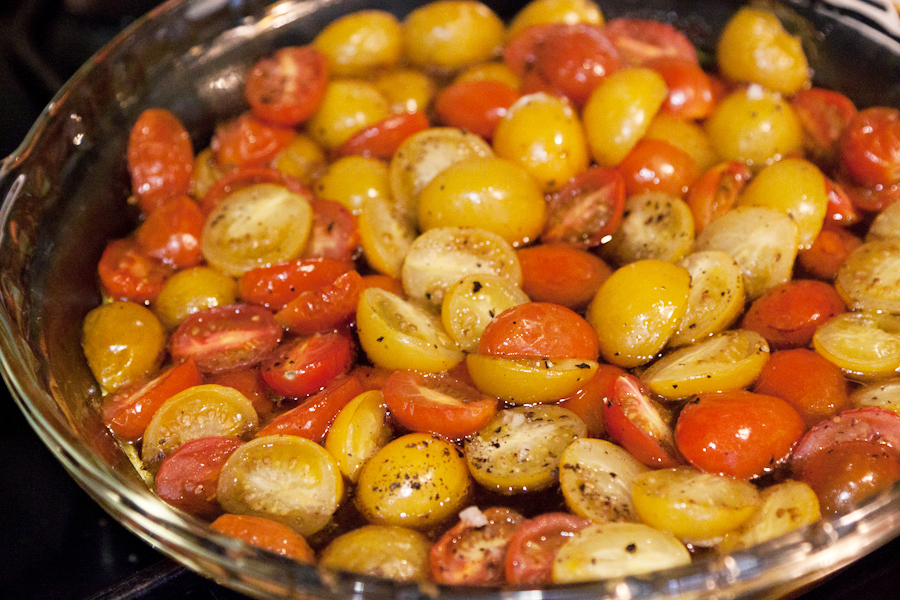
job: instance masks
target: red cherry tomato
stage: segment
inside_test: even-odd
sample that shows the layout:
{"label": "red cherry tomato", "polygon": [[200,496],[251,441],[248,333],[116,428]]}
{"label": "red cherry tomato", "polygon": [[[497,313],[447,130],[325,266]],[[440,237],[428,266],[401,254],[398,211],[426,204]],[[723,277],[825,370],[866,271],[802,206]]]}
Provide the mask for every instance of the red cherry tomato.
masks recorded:
{"label": "red cherry tomato", "polygon": [[761,394],[779,397],[791,404],[803,419],[807,427],[811,427],[823,420],[851,408],[848,392],[848,384],[840,368],[835,365],[816,352],[805,348],[797,348],[772,353],[763,368],[754,386],[754,392]]}
{"label": "red cherry tomato", "polygon": [[239,294],[243,301],[261,305],[273,310],[280,310],[301,293],[314,291],[332,283],[341,275],[355,268],[352,262],[327,258],[307,258],[253,269],[245,273],[239,280]]}
{"label": "red cherry tomato", "polygon": [[801,123],[807,138],[806,147],[813,157],[830,165],[837,158],[840,139],[844,131],[853,118],[857,111],[853,102],[841,93],[820,88],[810,88],[797,91],[791,100],[791,104]]}
{"label": "red cherry tomato", "polygon": [[820,232],[809,249],[802,250],[798,254],[799,264],[812,276],[827,280],[833,280],[836,276],[839,269],[853,251],[863,243],[861,239],[846,229],[834,227],[825,227]]}
{"label": "red cherry tomato", "polygon": [[105,293],[116,300],[128,300],[140,303],[149,303],[157,297],[171,272],[170,268],[147,255],[134,238],[124,238],[108,242],[98,264],[98,274]]}
{"label": "red cherry tomato", "polygon": [[451,440],[457,440],[472,434],[488,424],[497,413],[499,400],[486,397],[473,387],[464,383],[447,373],[428,374],[411,371],[396,371],[387,378],[383,390],[384,401],[391,413],[403,426],[412,431],[436,434]]}
{"label": "red cherry tomato", "polygon": [[352,375],[335,379],[322,390],[307,399],[298,406],[278,416],[268,425],[258,432],[257,437],[272,435],[294,435],[306,438],[322,444],[332,424],[340,411],[354,398],[363,392],[364,388],[356,377]]}
{"label": "red cherry tomato", "polygon": [[625,65],[642,66],[648,61],[663,56],[674,56],[683,58],[695,63],[699,62],[696,50],[686,35],[670,24],[657,21],[627,18],[617,18],[606,23],[605,31],[617,49]]}
{"label": "red cherry tomato", "polygon": [[199,265],[203,258],[200,241],[205,220],[204,214],[193,200],[186,196],[175,196],[148,215],[135,234],[137,242],[149,256],[179,269]]}
{"label": "red cherry tomato", "polygon": [[209,189],[200,202],[200,207],[204,215],[209,215],[222,200],[233,192],[245,187],[261,183],[272,183],[281,185],[293,192],[311,199],[313,195],[299,179],[272,168],[252,166],[247,166],[232,171],[217,180]]}
{"label": "red cherry tomato", "polygon": [[274,395],[262,379],[258,367],[253,367],[223,372],[209,375],[204,378],[204,383],[223,385],[237,390],[250,400],[258,416],[261,423],[267,423],[279,408],[272,396]]}
{"label": "red cherry tomato", "polygon": [[188,441],[163,460],[155,479],[155,488],[157,495],[167,503],[195,516],[205,519],[213,519],[223,512],[216,498],[217,485],[222,466],[227,459],[243,442],[237,438],[223,437],[206,437]]}
{"label": "red cherry tomato", "polygon": [[354,134],[334,151],[334,158],[338,158],[355,155],[370,157],[386,160],[390,159],[405,139],[417,132],[427,129],[430,125],[427,116],[420,112],[409,112],[390,116]]}
{"label": "red cherry tomato", "polygon": [[354,318],[362,289],[362,277],[354,270],[341,274],[331,283],[315,290],[301,292],[275,315],[275,320],[292,333],[304,335],[331,330],[347,324]]}
{"label": "red cherry tomato", "polygon": [[625,181],[626,195],[630,196],[648,192],[660,192],[679,198],[685,195],[690,187],[701,174],[695,160],[684,151],[665,141],[645,137],[639,141],[617,166]]}
{"label": "red cherry tomato", "polygon": [[309,46],[280,48],[270,57],[262,59],[256,63],[247,78],[245,86],[245,96],[254,114],[261,119],[285,126],[294,126],[306,120],[318,107],[324,97],[328,81],[328,58],[321,52]]}
{"label": "red cherry tomato", "polygon": [[303,253],[303,258],[328,258],[347,261],[355,260],[361,254],[361,237],[357,218],[347,207],[336,201],[318,198],[313,198],[310,203],[313,214],[313,224],[309,239]]}
{"label": "red cherry tomato", "polygon": [[826,189],[828,200],[826,215],[824,223],[827,225],[835,225],[845,227],[855,224],[859,221],[860,216],[853,203],[853,201],[842,185],[829,178],[826,177]]}
{"label": "red cherry tomato", "polygon": [[856,182],[866,187],[889,186],[900,183],[900,110],[884,107],[874,107],[859,111],[850,121],[843,133],[840,143],[840,150],[843,166]]}
{"label": "red cherry tomato", "polygon": [[713,92],[713,85],[709,77],[696,61],[683,56],[664,55],[649,60],[643,65],[658,72],[664,79],[669,91],[661,110],[680,119],[704,119],[710,115],[715,105],[715,100]]}
{"label": "red cherry tomato", "polygon": [[599,356],[599,341],[593,327],[577,313],[561,305],[539,302],[530,302],[509,308],[498,315],[486,326],[479,343],[479,352],[486,355],[517,357],[579,358],[594,360]]}
{"label": "red cherry tomato", "polygon": [[699,234],[710,222],[723,215],[734,207],[741,192],[752,176],[750,169],[743,163],[736,161],[728,161],[714,166],[696,180],[691,186],[685,199],[694,217],[695,231]]}
{"label": "red cherry tomato", "polygon": [[900,183],[889,185],[876,185],[870,186],[860,185],[844,182],[843,186],[845,191],[849,196],[854,207],[860,211],[865,213],[872,214],[879,213],[900,199]]}
{"label": "red cherry tomato", "polygon": [[885,445],[900,453],[900,414],[878,407],[867,407],[844,411],[829,419],[821,422],[807,432],[797,444],[791,456],[791,467],[795,472],[802,471],[806,462],[817,454],[828,451],[838,445],[851,442],[860,442]]}
{"label": "red cherry tomato", "polygon": [[609,435],[637,459],[646,465],[655,468],[671,468],[683,463],[676,447],[672,429],[663,418],[658,408],[646,395],[647,391],[643,383],[635,376],[627,374],[615,378],[605,400],[604,417]]}
{"label": "red cherry tomato", "polygon": [[510,541],[505,562],[505,574],[507,583],[514,585],[544,585],[552,583],[552,568],[555,555],[560,546],[573,536],[578,531],[590,525],[590,521],[568,513],[551,513],[544,514],[522,523]]}
{"label": "red cherry tomato", "polygon": [[469,520],[462,520],[445,532],[432,548],[429,556],[433,578],[438,584],[484,586],[496,586],[505,582],[505,563],[508,544],[524,519],[519,513],[507,508],[491,507],[482,512],[487,524],[477,524]]}
{"label": "red cherry tomato", "polygon": [[112,432],[125,440],[134,442],[140,439],[153,416],[162,404],[169,398],[186,389],[203,383],[201,374],[193,360],[189,359],[182,364],[171,367],[151,381],[135,385],[119,391],[114,395],[104,399],[102,413],[103,421]]}
{"label": "red cherry tomato", "polygon": [[217,518],[209,527],[223,534],[235,538],[277,554],[291,558],[299,562],[311,564],[315,562],[315,553],[304,538],[285,525],[265,518],[246,515],[225,514]]}
{"label": "red cherry tomato", "polygon": [[179,325],[169,340],[169,350],[174,360],[180,361],[193,358],[201,372],[213,374],[256,365],[277,346],[282,336],[282,328],[267,309],[249,304],[236,304],[227,306],[209,308],[190,315]]}
{"label": "red cherry tomato", "polygon": [[358,379],[362,385],[365,391],[378,390],[382,390],[388,378],[392,373],[392,371],[379,367],[375,367],[367,365],[357,365],[351,370],[350,374]]}
{"label": "red cherry tomato", "polygon": [[354,351],[352,337],[346,331],[335,331],[291,340],[283,344],[261,364],[261,373],[266,383],[280,395],[290,398],[304,398],[322,389],[331,381],[337,377],[348,372],[352,364]]}
{"label": "red cherry tomato", "polygon": [[571,395],[559,401],[559,405],[576,413],[586,424],[589,437],[604,438],[607,430],[604,415],[605,405],[608,401],[614,380],[628,373],[619,367],[607,364],[601,363],[593,377],[580,389]]}
{"label": "red cherry tomato", "polygon": [[822,281],[796,279],[770,289],[752,303],[742,319],[741,328],[757,332],[765,338],[773,349],[804,347],[809,345],[817,327],[832,317],[847,310],[844,303],[834,286]]}
{"label": "red cherry tomato", "polygon": [[739,479],[751,479],[770,472],[789,456],[792,448],[805,432],[805,423],[792,406],[780,398],[739,390],[729,392],[700,394],[683,408],[676,423],[675,434],[678,449],[687,461],[702,471],[730,476]]}
{"label": "red cherry tomato", "polygon": [[584,309],[591,301],[599,288],[612,273],[612,269],[599,257],[587,251],[565,243],[553,243],[529,246],[519,250],[518,255],[523,275],[522,288],[533,301],[559,304],[575,310]]}
{"label": "red cherry tomato", "polygon": [[506,114],[507,110],[520,96],[519,92],[508,84],[493,80],[472,80],[453,83],[440,92],[435,101],[435,108],[443,123],[449,126],[464,129],[487,139],[491,139],[499,122]]}
{"label": "red cherry tomato", "polygon": [[163,109],[148,109],[141,114],[131,130],[128,142],[127,155],[128,167],[132,182],[132,187],[144,214],[149,214],[170,198],[188,193],[193,169],[194,154],[189,134],[178,119],[171,113]]}
{"label": "red cherry tomato", "polygon": [[266,123],[248,112],[218,126],[211,142],[211,147],[218,164],[227,167],[263,166],[270,161],[293,140],[295,134],[293,130],[286,127]]}
{"label": "red cherry tomato", "polygon": [[598,246],[619,227],[622,219],[626,194],[624,178],[616,168],[592,167],[580,173],[561,189],[551,195],[548,201],[547,221],[540,239],[545,243],[564,242],[583,248]]}

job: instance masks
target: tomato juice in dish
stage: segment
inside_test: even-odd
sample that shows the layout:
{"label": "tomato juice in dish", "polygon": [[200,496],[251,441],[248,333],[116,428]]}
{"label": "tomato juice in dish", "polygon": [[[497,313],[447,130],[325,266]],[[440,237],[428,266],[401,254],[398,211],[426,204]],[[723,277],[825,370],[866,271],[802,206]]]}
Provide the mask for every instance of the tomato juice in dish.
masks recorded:
{"label": "tomato juice in dish", "polygon": [[885,107],[859,107],[838,92],[816,88],[802,47],[772,12],[740,9],[721,33],[714,60],[703,63],[687,36],[668,24],[635,19],[607,19],[591,0],[532,0],[507,24],[480,2],[440,0],[398,18],[377,9],[352,13],[331,23],[306,46],[282,48],[255,64],[245,81],[246,111],[218,125],[207,148],[195,149],[176,115],[162,108],[147,109],[132,126],[127,161],[142,222],[130,236],[109,242],[96,269],[105,301],[84,319],[82,345],[91,370],[105,392],[101,415],[164,502],[211,523],[213,529],[304,562],[394,579],[486,586],[567,584],[687,565],[699,553],[730,552],[846,511],[900,479],[900,202],[900,111]]}

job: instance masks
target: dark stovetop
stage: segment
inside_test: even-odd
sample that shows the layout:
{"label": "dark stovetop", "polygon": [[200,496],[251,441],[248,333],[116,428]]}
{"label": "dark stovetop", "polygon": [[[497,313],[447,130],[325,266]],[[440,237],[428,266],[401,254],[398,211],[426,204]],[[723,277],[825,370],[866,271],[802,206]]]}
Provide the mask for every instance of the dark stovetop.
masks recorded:
{"label": "dark stovetop", "polygon": [[[0,599],[33,600],[157,600],[179,598],[202,600],[236,600],[244,598],[173,563],[114,521],[78,487],[28,425],[4,387],[0,386]],[[29,0],[0,3],[0,155],[6,156],[16,147],[59,85],[97,49],[137,15],[153,6],[153,0],[117,0],[113,3],[93,2],[112,14],[76,15],[64,8],[62,0]],[[896,541],[868,556],[809,593],[801,600],[826,600],[897,597],[895,575],[900,566],[900,541]],[[90,5],[92,0],[71,0],[70,5]]]}

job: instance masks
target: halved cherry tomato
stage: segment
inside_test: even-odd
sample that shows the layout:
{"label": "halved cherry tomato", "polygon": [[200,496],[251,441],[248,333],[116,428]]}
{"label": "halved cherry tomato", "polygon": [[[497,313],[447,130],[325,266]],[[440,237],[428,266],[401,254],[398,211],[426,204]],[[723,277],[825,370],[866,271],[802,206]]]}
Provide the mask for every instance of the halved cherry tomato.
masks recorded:
{"label": "halved cherry tomato", "polygon": [[605,31],[617,49],[624,64],[635,66],[644,65],[647,61],[663,56],[674,56],[681,57],[696,63],[699,62],[696,50],[688,38],[672,25],[657,21],[627,18],[617,18],[606,23]]}
{"label": "halved cherry tomato", "polygon": [[522,523],[510,541],[506,555],[505,568],[506,582],[512,585],[542,585],[552,583],[552,568],[557,549],[578,531],[590,525],[592,521],[567,513],[559,513],[549,512]]}
{"label": "halved cherry tomato", "polygon": [[564,242],[583,248],[599,246],[619,227],[622,219],[626,194],[624,178],[616,168],[592,167],[575,176],[571,181],[549,198],[546,224],[540,239],[545,243]]}
{"label": "halved cherry tomato", "polygon": [[203,259],[200,241],[205,219],[204,214],[193,200],[187,196],[175,196],[149,214],[137,230],[135,236],[138,243],[149,256],[179,269],[198,265]]}
{"label": "halved cherry tomato", "polygon": [[127,441],[136,441],[140,439],[157,409],[170,397],[190,387],[203,383],[201,374],[192,358],[188,358],[184,363],[171,367],[152,380],[120,390],[116,394],[104,399],[102,413],[103,423],[114,433]]}
{"label": "halved cherry tomato", "polygon": [[338,260],[351,261],[358,257],[361,252],[361,238],[358,220],[349,209],[339,202],[320,198],[313,198],[310,203],[313,213],[313,222],[309,239],[303,253],[303,258],[329,258]]}
{"label": "halved cherry tomato", "polygon": [[795,472],[802,471],[805,462],[818,453],[825,452],[841,443],[860,442],[883,444],[900,452],[900,415],[880,407],[870,406],[844,411],[832,418],[821,422],[806,433],[793,450],[791,457],[791,467]]}
{"label": "halved cherry tomato", "polygon": [[483,520],[471,517],[460,521],[444,533],[431,550],[429,557],[434,580],[440,584],[489,586],[503,584],[505,579],[505,563],[508,545],[516,531],[524,520],[520,514],[508,508],[492,507],[479,514]]}
{"label": "halved cherry tomato", "polygon": [[211,142],[211,146],[218,165],[240,167],[251,166],[261,166],[270,161],[293,140],[295,134],[292,129],[267,123],[247,112],[229,121],[224,122],[217,127]]}
{"label": "halved cherry tomato", "polygon": [[261,424],[268,423],[278,408],[274,395],[263,380],[258,367],[233,370],[220,373],[207,375],[204,379],[204,383],[216,384],[236,389],[249,399],[257,413]]}
{"label": "halved cherry tomato", "polygon": [[661,111],[683,119],[704,119],[710,115],[715,104],[715,99],[713,93],[713,85],[709,77],[696,61],[684,56],[664,55],[646,61],[643,65],[658,72],[664,79],[669,91]]}
{"label": "halved cherry tomato", "polygon": [[331,283],[315,290],[301,292],[282,309],[276,313],[275,318],[283,327],[295,334],[305,335],[337,328],[347,324],[354,318],[362,287],[362,279],[357,271],[353,270],[340,275]]}
{"label": "halved cherry tomato", "polygon": [[390,159],[405,139],[416,133],[427,129],[430,125],[427,116],[421,112],[408,112],[390,116],[354,134],[334,151],[333,159],[355,155],[370,157],[386,160]]}
{"label": "halved cherry tomato", "polygon": [[772,471],[789,456],[794,445],[806,430],[803,420],[792,406],[780,398],[739,390],[729,392],[700,394],[682,409],[675,427],[675,437],[679,451],[695,467],[705,472],[729,476],[739,479],[751,479]]}
{"label": "halved cherry tomato", "polygon": [[257,364],[277,346],[282,336],[282,328],[275,320],[271,312],[261,307],[249,304],[236,304],[202,310],[187,317],[179,326],[169,339],[169,350],[174,360],[180,361],[193,358],[201,372],[214,374]]}
{"label": "halved cherry tomato", "polygon": [[329,258],[306,258],[250,270],[239,279],[239,294],[243,301],[261,305],[273,310],[281,310],[293,299],[302,293],[317,290],[334,282],[338,277],[354,268],[353,262]]}
{"label": "halved cherry tomato", "polygon": [[169,111],[162,109],[148,109],[141,114],[130,132],[127,153],[128,166],[134,192],[144,214],[149,214],[170,198],[188,193],[193,167],[194,154],[189,134],[179,120]]}
{"label": "halved cherry tomato", "polygon": [[273,168],[254,166],[246,166],[234,170],[219,178],[209,189],[200,202],[200,206],[203,214],[209,215],[221,201],[233,192],[245,187],[262,183],[272,183],[281,185],[293,192],[311,199],[312,195],[300,179]]}
{"label": "halved cherry tomato", "polygon": [[595,360],[599,355],[599,342],[595,331],[591,325],[577,313],[561,305],[541,302],[530,302],[506,309],[487,324],[479,343],[479,353],[493,356],[516,357],[581,358]]}
{"label": "halved cherry tomato", "polygon": [[765,338],[773,349],[779,349],[809,346],[817,327],[832,317],[847,310],[844,303],[834,286],[823,281],[796,279],[772,288],[752,303],[742,319],[741,328],[757,332]]}
{"label": "halved cherry tomato", "polygon": [[850,196],[846,191],[843,186],[830,178],[826,177],[826,190],[828,198],[828,202],[824,224],[829,225],[835,225],[846,227],[859,222],[860,216],[854,205]]}
{"label": "halved cherry tomato", "polygon": [[523,276],[522,289],[532,301],[560,304],[574,310],[584,309],[591,301],[599,288],[612,272],[611,268],[598,256],[580,248],[564,243],[551,243],[529,246],[521,249],[517,252]]}
{"label": "halved cherry tomato", "polygon": [[663,140],[645,138],[638,141],[617,167],[625,180],[626,196],[632,196],[647,192],[661,192],[680,199],[701,174],[695,160],[683,150]]}
{"label": "halved cherry tomato", "polygon": [[451,440],[461,439],[479,430],[488,424],[497,412],[499,403],[497,398],[487,397],[473,387],[446,373],[426,373],[411,371],[395,371],[385,382],[383,390],[384,401],[393,416],[410,431],[436,434]]}
{"label": "halved cherry tomato", "polygon": [[291,340],[283,344],[262,363],[261,372],[264,379],[269,386],[278,393],[288,398],[302,398],[317,392],[338,376],[348,372],[353,362],[353,341],[348,332],[336,331]]}
{"label": "halved cherry tomato", "polygon": [[103,290],[115,300],[128,300],[140,303],[148,303],[158,296],[171,272],[170,268],[147,255],[134,238],[124,238],[108,242],[98,264],[98,273]]}
{"label": "halved cherry tomato", "polygon": [[280,48],[273,55],[257,62],[247,77],[244,92],[254,114],[262,119],[285,126],[294,126],[306,120],[318,107],[324,96],[328,81],[328,60],[324,54],[310,46]]}
{"label": "halved cherry tomato", "polygon": [[715,165],[697,179],[692,185],[685,199],[693,215],[695,230],[698,234],[711,222],[724,214],[734,207],[741,192],[753,175],[747,165],[738,161],[729,161]]}
{"label": "halved cherry tomato", "polygon": [[658,408],[648,399],[646,386],[635,376],[627,374],[614,378],[605,401],[604,417],[609,435],[637,459],[644,464],[654,468],[671,468],[684,463],[677,449],[672,429],[662,417]]}
{"label": "halved cherry tomato", "polygon": [[840,369],[821,355],[807,348],[796,348],[772,353],[754,385],[754,392],[781,398],[793,406],[803,419],[807,427],[811,427],[823,420],[843,411],[851,408],[847,381]]}
{"label": "halved cherry tomato", "polygon": [[506,114],[508,109],[520,96],[519,92],[509,85],[501,81],[485,79],[486,80],[466,80],[453,83],[441,91],[435,101],[435,108],[442,121],[449,126],[464,129],[488,139],[492,138],[498,123]]}
{"label": "halved cherry tomato", "polygon": [[604,416],[604,412],[614,380],[619,377],[628,374],[625,370],[617,366],[601,363],[593,377],[579,390],[567,397],[560,400],[557,405],[573,411],[582,419],[587,427],[589,436],[595,438],[604,438],[607,429]]}
{"label": "halved cherry tomato", "polygon": [[797,91],[791,99],[791,104],[802,125],[807,137],[806,148],[812,157],[829,165],[837,158],[839,142],[844,131],[858,110],[851,100],[839,92],[818,88],[810,88]]}
{"label": "halved cherry tomato", "polygon": [[844,131],[840,144],[842,164],[856,182],[867,187],[881,186],[886,187],[900,183],[900,113],[897,109],[884,107],[874,107],[859,111],[851,120]]}
{"label": "halved cherry tomato", "polygon": [[306,438],[321,444],[338,414],[352,399],[365,391],[358,379],[351,375],[333,380],[323,389],[307,399],[298,406],[278,416],[268,425],[258,432],[257,437],[272,435],[294,435]]}
{"label": "halved cherry tomato", "polygon": [[812,275],[827,280],[833,280],[836,276],[839,269],[854,250],[862,244],[862,240],[850,231],[837,227],[824,227],[808,249],[803,250],[798,253],[799,264]]}
{"label": "halved cherry tomato", "polygon": [[169,504],[195,516],[206,519],[212,519],[220,515],[223,511],[216,498],[217,483],[222,466],[234,450],[244,442],[240,439],[229,437],[205,437],[186,442],[163,460],[155,478],[155,488],[157,495]]}
{"label": "halved cherry tomato", "polygon": [[225,535],[239,539],[250,544],[280,555],[288,557],[302,563],[315,563],[315,553],[303,537],[285,525],[262,517],[246,515],[226,514],[219,517],[211,524],[211,528]]}

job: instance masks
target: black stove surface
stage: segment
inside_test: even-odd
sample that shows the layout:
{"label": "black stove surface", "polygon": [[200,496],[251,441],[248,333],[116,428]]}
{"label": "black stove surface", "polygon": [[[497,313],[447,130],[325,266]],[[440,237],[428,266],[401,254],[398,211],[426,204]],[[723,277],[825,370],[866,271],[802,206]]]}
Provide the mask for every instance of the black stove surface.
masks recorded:
{"label": "black stove surface", "polygon": [[[238,600],[244,597],[187,570],[161,554],[110,518],[68,475],[28,425],[6,389],[0,386],[0,599],[33,600],[157,600],[183,598],[198,600]],[[68,4],[60,0],[5,1],[0,8],[0,158],[13,152],[56,89],[86,60],[131,20],[154,5],[153,0],[69,0]],[[900,539],[867,556],[800,598],[804,600],[835,600],[900,597],[894,581],[900,565]]]}

